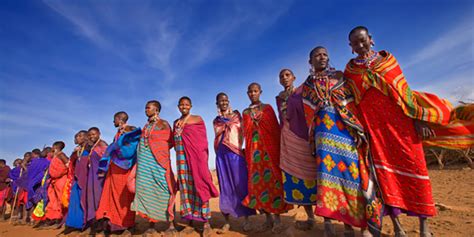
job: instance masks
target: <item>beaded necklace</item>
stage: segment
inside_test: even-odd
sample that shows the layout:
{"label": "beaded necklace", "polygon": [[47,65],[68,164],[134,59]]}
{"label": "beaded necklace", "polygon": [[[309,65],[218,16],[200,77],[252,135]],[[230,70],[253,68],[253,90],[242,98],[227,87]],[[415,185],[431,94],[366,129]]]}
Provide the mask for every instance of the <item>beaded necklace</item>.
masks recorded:
{"label": "beaded necklace", "polygon": [[263,104],[259,101],[258,103],[254,104],[252,104],[249,106],[250,110],[250,115],[251,117],[254,122],[258,122],[258,116],[260,115],[263,108]]}
{"label": "beaded necklace", "polygon": [[77,151],[77,154],[79,160],[82,155],[84,151],[85,147],[85,145],[82,146],[80,151]]}
{"label": "beaded necklace", "polygon": [[280,92],[279,97],[282,101],[280,107],[282,108],[280,108],[284,118],[285,117],[286,117],[287,106],[288,98],[289,98],[291,94],[293,94],[295,90],[293,85],[291,85],[291,86],[285,89],[284,91]]}
{"label": "beaded necklace", "polygon": [[326,69],[320,72],[316,72],[312,74],[313,82],[313,88],[315,91],[318,97],[325,105],[329,105],[330,100],[332,92],[331,88],[335,85],[331,82],[331,78],[334,78],[335,70],[331,68],[330,69]]}
{"label": "beaded necklace", "polygon": [[233,115],[234,113],[230,106],[231,105],[229,105],[227,110],[223,112],[220,110],[219,106],[217,106],[218,116],[223,117],[225,117],[229,115]]}
{"label": "beaded necklace", "polygon": [[379,54],[376,52],[372,50],[369,52],[369,56],[366,58],[360,58],[358,57],[353,59],[355,64],[360,66],[363,65],[367,66],[367,67],[371,65],[377,58]]}
{"label": "beaded necklace", "polygon": [[144,137],[144,143],[145,147],[148,147],[149,145],[149,138],[151,134],[152,130],[153,132],[159,120],[152,120],[151,123],[152,126],[150,126],[150,123],[148,123],[144,126],[146,127]]}

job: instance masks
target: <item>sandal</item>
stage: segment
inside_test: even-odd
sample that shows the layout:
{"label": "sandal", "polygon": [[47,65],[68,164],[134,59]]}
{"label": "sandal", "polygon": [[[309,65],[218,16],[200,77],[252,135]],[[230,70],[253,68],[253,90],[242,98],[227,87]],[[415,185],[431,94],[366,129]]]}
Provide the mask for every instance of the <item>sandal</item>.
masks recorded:
{"label": "sandal", "polygon": [[210,237],[212,234],[212,229],[210,225],[209,226],[205,226],[203,230],[202,235],[204,237]]}
{"label": "sandal", "polygon": [[218,234],[222,234],[227,233],[230,229],[230,224],[226,223],[222,228],[217,230],[216,233]]}

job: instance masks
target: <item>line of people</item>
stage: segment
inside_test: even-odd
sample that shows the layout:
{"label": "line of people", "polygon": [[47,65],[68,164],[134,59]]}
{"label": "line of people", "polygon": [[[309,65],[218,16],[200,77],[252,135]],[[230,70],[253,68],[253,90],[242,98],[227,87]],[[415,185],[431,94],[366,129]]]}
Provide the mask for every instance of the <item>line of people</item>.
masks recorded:
{"label": "line of people", "polygon": [[[344,222],[344,236],[355,236],[353,227],[361,228],[363,236],[381,236],[382,216],[391,215],[396,237],[407,236],[398,218],[402,212],[420,219],[420,236],[431,236],[426,219],[436,214],[421,140],[435,135],[429,124],[446,124],[450,121],[451,104],[435,95],[410,90],[396,59],[387,51],[376,52],[372,48],[374,42],[366,27],[358,26],[349,33],[349,43],[357,56],[349,61],[344,72],[330,67],[328,50],[323,47],[315,47],[309,54],[310,74],[301,86],[294,86],[295,76],[290,69],[282,69],[278,78],[283,89],[276,97],[279,120],[271,105],[261,102],[262,87],[256,81],[248,86],[249,107],[241,112],[231,109],[229,97],[223,92],[216,95],[218,114],[213,123],[215,133],[214,144],[219,191],[214,185],[208,166],[208,143],[205,124],[201,116],[191,114],[192,100],[184,95],[177,104],[181,115],[172,125],[160,117],[161,105],[156,99],[146,103],[145,111],[148,121],[142,129],[127,124],[128,116],[124,111],[114,114],[114,125],[118,130],[111,145],[100,139],[100,130],[94,127],[75,135],[76,148],[69,158],[62,151],[64,142],[55,142],[49,152],[46,148],[42,153],[37,149],[25,155],[23,161],[15,160],[15,169],[6,172],[4,161],[0,161],[0,190],[9,182],[11,187],[10,195],[5,191],[0,191],[0,200],[10,200],[15,210],[11,215],[19,220],[32,217],[37,220],[36,227],[53,228],[65,225],[64,234],[89,228],[91,235],[103,231],[132,235],[136,215],[140,215],[150,223],[145,236],[156,234],[155,222],[168,222],[165,234],[173,235],[177,233],[175,222],[175,199],[179,191],[179,215],[192,227],[194,222],[203,222],[203,236],[212,234],[209,199],[219,197],[219,206],[226,222],[216,233],[224,233],[230,229],[230,216],[245,218],[241,229],[246,232],[270,230],[277,235],[286,229],[279,216],[297,205],[304,206],[308,220],[295,222],[296,228],[304,231],[315,227],[315,215],[324,217],[324,232],[326,236],[336,236],[333,220]],[[258,212],[266,215],[266,221],[255,229],[249,219]],[[171,169],[170,150],[173,146],[176,152],[177,175]]]}

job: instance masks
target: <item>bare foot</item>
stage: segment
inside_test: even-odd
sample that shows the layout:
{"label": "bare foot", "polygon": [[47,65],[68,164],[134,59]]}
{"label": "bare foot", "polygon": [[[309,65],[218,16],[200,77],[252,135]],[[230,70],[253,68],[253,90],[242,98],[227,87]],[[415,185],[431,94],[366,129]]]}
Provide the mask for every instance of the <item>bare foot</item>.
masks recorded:
{"label": "bare foot", "polygon": [[361,231],[361,236],[364,237],[373,237],[373,236],[370,232],[370,231],[366,229]]}
{"label": "bare foot", "polygon": [[120,235],[121,236],[132,237],[133,235],[131,231],[127,229],[128,230],[123,231]]}
{"label": "bare foot", "polygon": [[227,233],[230,229],[230,224],[226,223],[222,228],[217,230],[217,232],[216,230],[217,234],[222,234]]}
{"label": "bare foot", "polygon": [[150,228],[146,230],[142,235],[144,237],[153,237],[157,232],[154,228]]}
{"label": "bare foot", "polygon": [[185,234],[188,235],[189,235],[195,232],[195,229],[193,227],[187,226],[180,232]]}
{"label": "bare foot", "polygon": [[203,230],[202,236],[205,237],[210,237],[212,234],[212,228],[209,226],[205,226]]}

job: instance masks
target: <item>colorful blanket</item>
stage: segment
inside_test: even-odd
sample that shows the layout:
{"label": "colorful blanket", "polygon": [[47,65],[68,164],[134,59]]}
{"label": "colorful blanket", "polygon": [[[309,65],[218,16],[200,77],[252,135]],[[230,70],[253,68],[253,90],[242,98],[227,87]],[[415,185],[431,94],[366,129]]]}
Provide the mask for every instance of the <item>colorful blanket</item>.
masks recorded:
{"label": "colorful blanket", "polygon": [[215,134],[214,144],[214,148],[216,152],[220,143],[226,146],[233,151],[236,155],[242,155],[242,146],[243,142],[242,129],[241,125],[242,123],[242,118],[239,112],[235,110],[231,118],[228,118],[220,116],[216,117],[213,122]]}
{"label": "colorful blanket", "polygon": [[[433,94],[415,91],[412,91],[408,85],[401,69],[397,61],[393,55],[386,51],[379,51],[380,56],[370,68],[356,64],[352,59],[347,65],[344,74],[346,78],[352,78],[348,82],[353,91],[356,104],[359,104],[365,91],[371,87],[375,87],[385,95],[392,97],[402,109],[406,115],[412,118],[428,122],[439,124],[445,124],[449,123],[452,106],[449,101],[440,98]],[[363,80],[362,84],[355,84],[352,80]]]}
{"label": "colorful blanket", "polygon": [[208,157],[209,157],[207,137],[205,123],[202,121],[194,124],[186,124],[181,135],[188,164],[188,166],[192,174],[197,194],[203,202],[207,202],[210,198],[218,196],[218,192],[212,181],[212,177],[208,167]]}
{"label": "colorful blanket", "polygon": [[126,133],[122,135],[111,144],[107,148],[104,155],[99,162],[99,172],[106,173],[108,169],[111,161],[112,162],[119,167],[125,170],[129,170],[136,162],[136,149],[138,145],[142,131],[139,127],[134,130]]}

